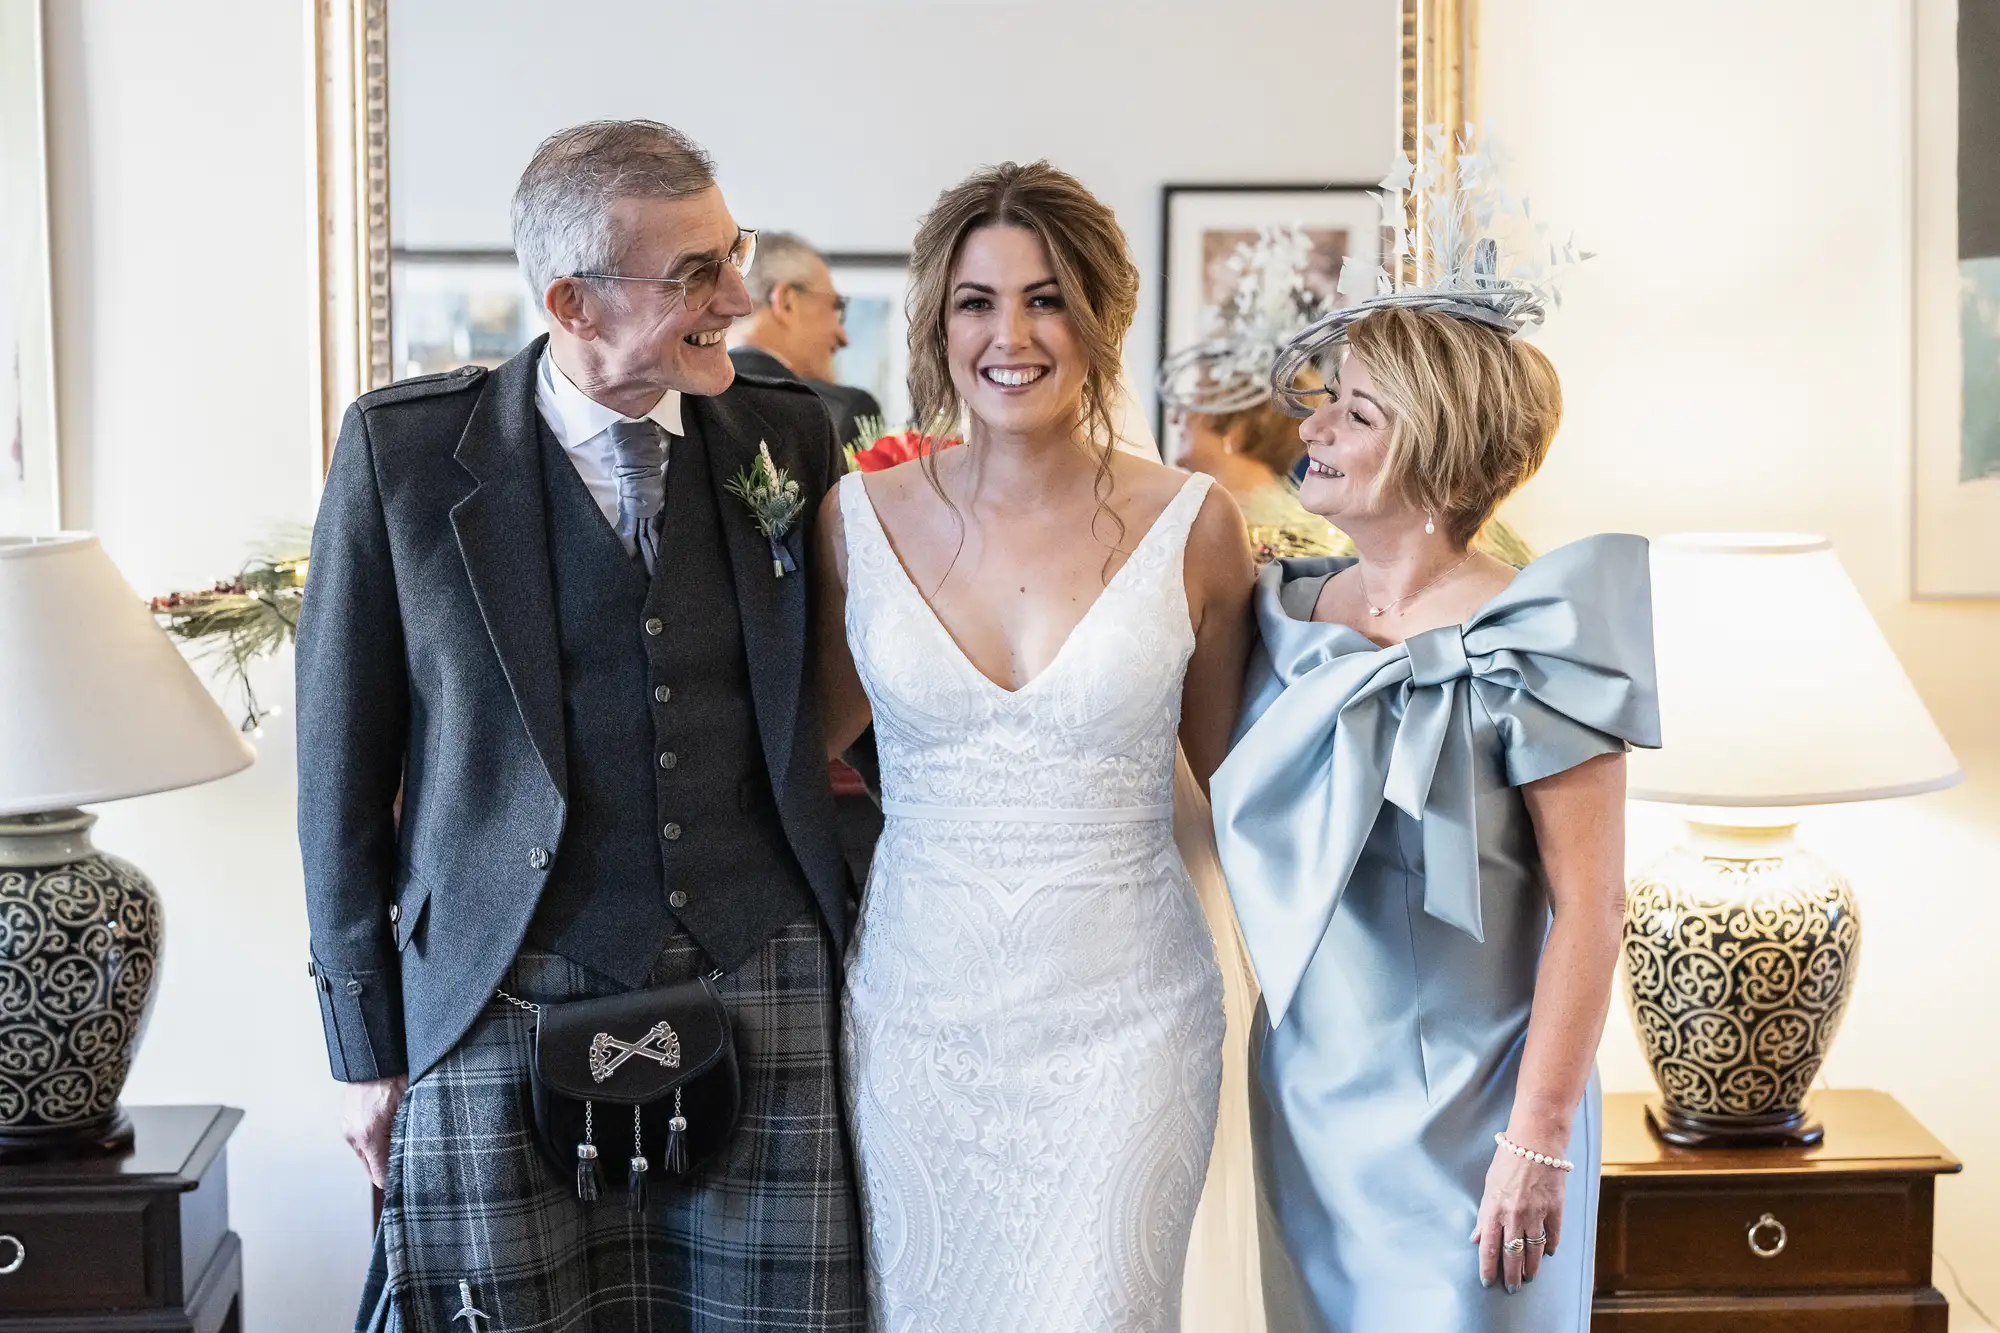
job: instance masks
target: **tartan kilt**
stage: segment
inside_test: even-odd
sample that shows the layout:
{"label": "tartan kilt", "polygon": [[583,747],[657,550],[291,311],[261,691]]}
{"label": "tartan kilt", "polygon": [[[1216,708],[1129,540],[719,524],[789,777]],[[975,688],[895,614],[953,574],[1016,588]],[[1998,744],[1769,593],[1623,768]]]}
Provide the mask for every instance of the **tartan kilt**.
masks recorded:
{"label": "tartan kilt", "polygon": [[[622,1156],[608,1152],[605,1193],[595,1205],[577,1199],[574,1172],[556,1172],[533,1146],[529,1074],[536,1018],[495,999],[454,1049],[409,1088],[394,1123],[384,1204],[356,1329],[429,1333],[727,1333],[778,1328],[842,1333],[863,1328],[866,1315],[857,1206],[837,1072],[838,968],[831,941],[815,916],[783,927],[747,963],[715,984],[733,1022],[743,1087],[743,1113],[728,1152],[682,1183],[651,1182],[649,1210],[636,1217],[626,1209]],[[622,987],[554,954],[523,950],[500,985],[509,993],[531,1001],[558,1001],[617,993]],[[690,938],[679,934],[665,948],[648,984],[663,985],[691,978],[708,966]],[[457,1319],[468,1298],[487,1320]]]}

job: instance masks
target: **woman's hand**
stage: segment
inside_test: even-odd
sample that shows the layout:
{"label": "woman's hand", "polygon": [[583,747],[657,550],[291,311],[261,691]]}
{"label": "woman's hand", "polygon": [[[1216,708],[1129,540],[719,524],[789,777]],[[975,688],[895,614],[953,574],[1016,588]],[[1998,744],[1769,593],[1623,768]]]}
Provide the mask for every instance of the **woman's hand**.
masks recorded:
{"label": "woman's hand", "polygon": [[[1480,1276],[1484,1286],[1500,1278],[1511,1295],[1522,1282],[1533,1280],[1543,1258],[1554,1255],[1559,1238],[1568,1173],[1516,1155],[1498,1145],[1488,1173],[1472,1242],[1479,1247]],[[1511,1253],[1504,1244],[1517,1238],[1530,1242]],[[1546,1152],[1559,1151],[1560,1146],[1522,1144]],[[1546,1245],[1532,1243],[1535,1238],[1545,1238]]]}
{"label": "woman's hand", "polygon": [[[1522,787],[1548,882],[1553,919],[1543,950],[1506,1137],[1517,1146],[1547,1154],[1560,1154],[1569,1141],[1573,1119],[1583,1099],[1606,1016],[1623,923],[1624,754],[1604,754]],[[1510,1292],[1533,1276],[1558,1243],[1568,1173],[1496,1147],[1472,1239],[1478,1246],[1482,1281],[1502,1280]],[[1543,1237],[1547,1244],[1526,1244],[1509,1254],[1506,1242]]]}

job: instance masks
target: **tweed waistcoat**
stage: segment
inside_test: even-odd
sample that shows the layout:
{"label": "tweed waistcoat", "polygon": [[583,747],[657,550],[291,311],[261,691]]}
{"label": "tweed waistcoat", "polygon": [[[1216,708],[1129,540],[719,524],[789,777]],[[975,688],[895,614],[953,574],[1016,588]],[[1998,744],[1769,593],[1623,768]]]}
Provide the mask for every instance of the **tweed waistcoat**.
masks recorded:
{"label": "tweed waistcoat", "polygon": [[717,967],[733,969],[783,925],[813,911],[813,896],[779,822],[752,705],[748,669],[716,492],[703,449],[677,440],[670,463],[653,579],[614,533],[552,435],[542,431],[542,468],[562,681],[569,802],[564,832],[527,936],[530,942],[637,987],[676,928],[685,928]]}

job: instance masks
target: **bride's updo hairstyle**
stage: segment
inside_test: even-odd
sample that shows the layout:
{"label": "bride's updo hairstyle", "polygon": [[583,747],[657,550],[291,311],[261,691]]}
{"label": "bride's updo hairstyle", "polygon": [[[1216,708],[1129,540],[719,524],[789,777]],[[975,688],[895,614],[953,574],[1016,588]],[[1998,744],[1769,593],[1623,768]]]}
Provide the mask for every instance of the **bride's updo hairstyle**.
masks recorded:
{"label": "bride's updo hairstyle", "polygon": [[1456,547],[1467,547],[1501,502],[1526,482],[1543,463],[1560,421],[1563,401],[1558,377],[1548,358],[1532,345],[1488,327],[1440,313],[1392,306],[1377,310],[1354,322],[1347,331],[1348,353],[1364,363],[1389,414],[1389,443],[1376,486],[1432,513]]}
{"label": "bride's updo hairstyle", "polygon": [[985,227],[1016,226],[1034,232],[1044,246],[1085,362],[1081,410],[1082,434],[1092,444],[1108,452],[1116,442],[1115,406],[1120,381],[1122,344],[1136,313],[1139,276],[1114,213],[1075,178],[1042,160],[1025,165],[1010,162],[982,169],[941,195],[921,223],[913,245],[910,288],[907,300],[910,389],[914,419],[924,432],[943,436],[957,431],[964,405],[950,374],[947,347],[951,278],[961,247],[972,232]]}

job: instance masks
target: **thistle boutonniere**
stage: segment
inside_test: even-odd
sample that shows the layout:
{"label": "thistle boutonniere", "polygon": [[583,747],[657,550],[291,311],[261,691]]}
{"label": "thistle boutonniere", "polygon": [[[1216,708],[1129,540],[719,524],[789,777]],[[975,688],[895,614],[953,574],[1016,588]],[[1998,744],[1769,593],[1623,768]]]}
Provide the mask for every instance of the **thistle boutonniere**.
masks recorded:
{"label": "thistle boutonniere", "polygon": [[757,459],[727,483],[727,489],[747,506],[758,529],[770,544],[775,578],[797,571],[796,561],[782,542],[796,522],[804,504],[799,484],[773,462],[766,442],[760,440]]}

